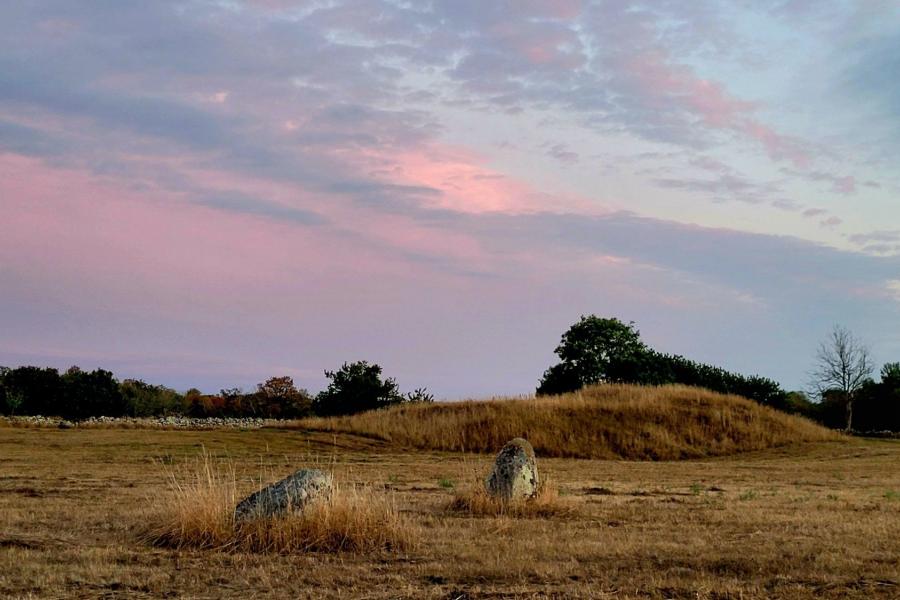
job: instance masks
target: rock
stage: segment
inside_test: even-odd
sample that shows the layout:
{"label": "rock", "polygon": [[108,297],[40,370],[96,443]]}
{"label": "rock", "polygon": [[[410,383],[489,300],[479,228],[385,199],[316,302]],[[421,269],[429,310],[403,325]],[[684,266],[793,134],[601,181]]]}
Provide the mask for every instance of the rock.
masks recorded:
{"label": "rock", "polygon": [[252,494],[243,500],[236,506],[234,514],[236,522],[256,518],[280,515],[289,512],[299,512],[311,502],[329,497],[332,490],[333,480],[331,473],[313,469],[301,469],[288,477],[266,487]]}
{"label": "rock", "polygon": [[532,446],[526,439],[516,438],[506,444],[501,450],[496,459],[491,473],[485,483],[488,494],[496,498],[506,501],[531,498],[536,495],[539,485],[539,477],[534,450]]}
{"label": "rock", "polygon": [[69,429],[75,426],[71,421],[65,420],[60,420],[58,424],[58,428],[61,429]]}

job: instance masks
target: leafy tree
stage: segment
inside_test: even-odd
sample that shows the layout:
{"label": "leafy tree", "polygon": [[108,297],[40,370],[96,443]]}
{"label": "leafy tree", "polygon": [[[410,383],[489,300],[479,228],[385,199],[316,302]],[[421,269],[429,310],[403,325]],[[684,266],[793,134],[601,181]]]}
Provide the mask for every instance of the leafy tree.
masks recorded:
{"label": "leafy tree", "polygon": [[793,391],[785,393],[785,411],[794,414],[798,414],[810,418],[817,419],[816,411],[817,405],[811,401],[806,393],[801,391]]}
{"label": "leafy tree", "polygon": [[8,389],[6,379],[11,370],[9,368],[0,366],[0,414],[15,415],[22,406],[24,402],[24,398],[21,392],[12,389]]}
{"label": "leafy tree", "polygon": [[545,371],[543,376],[536,391],[536,395],[556,395],[565,393],[579,389],[584,385],[576,370],[572,365],[565,363],[559,363],[552,366]]}
{"label": "leafy tree", "polygon": [[174,414],[181,411],[183,404],[183,396],[174,390],[161,385],[149,384],[141,380],[127,379],[120,384],[119,389],[124,401],[126,414],[136,417],[159,416]]}
{"label": "leafy tree", "polygon": [[267,417],[301,417],[309,414],[312,407],[312,398],[306,390],[297,390],[291,377],[284,376],[270,378],[265,382],[258,385],[258,395],[261,397],[264,411]]}
{"label": "leafy tree", "polygon": [[14,395],[20,400],[17,409],[20,415],[59,415],[61,406],[63,385],[58,371],[53,368],[41,368],[33,366],[22,366],[7,371],[3,378],[4,386],[7,395]]}
{"label": "leafy tree", "polygon": [[537,389],[538,395],[555,394],[576,390],[586,385],[602,382],[624,381],[621,375],[619,365],[638,360],[647,351],[633,322],[627,324],[615,318],[602,318],[592,315],[582,317],[563,334],[560,343],[555,350],[560,359],[560,363],[546,371]]}
{"label": "leafy tree", "polygon": [[258,409],[257,404],[254,400],[253,395],[245,394],[241,388],[234,387],[220,390],[220,397],[222,397],[224,402],[224,412],[226,416],[237,417],[242,417],[251,415],[255,415]]}
{"label": "leafy tree", "polygon": [[890,389],[896,390],[900,391],[900,362],[895,362],[891,363],[888,363],[884,365],[880,372],[882,384],[886,385]]}
{"label": "leafy tree", "polygon": [[63,388],[63,404],[57,414],[66,418],[81,419],[93,416],[109,416],[114,417],[126,415],[126,406],[118,383],[110,371],[99,369],[89,372],[84,371],[74,365],[62,376]]}
{"label": "leafy tree", "polygon": [[836,324],[825,341],[821,343],[816,355],[815,367],[810,375],[810,386],[824,399],[826,393],[839,394],[845,406],[845,429],[849,431],[853,426],[853,409],[857,394],[869,380],[874,367],[868,348],[846,328]]}
{"label": "leafy tree", "polygon": [[900,363],[887,363],[881,370],[881,382],[867,380],[855,394],[853,412],[854,429],[861,431],[900,431]]}
{"label": "leafy tree", "polygon": [[351,414],[379,408],[403,402],[404,398],[400,395],[395,379],[389,378],[382,380],[382,368],[376,364],[369,364],[366,360],[350,363],[344,363],[338,371],[325,371],[325,375],[330,381],[328,387],[317,395],[314,404],[316,415],[340,415]]}
{"label": "leafy tree", "polygon": [[577,390],[586,385],[602,382],[659,385],[674,383],[706,388],[717,392],[736,394],[776,408],[786,408],[786,394],[776,382],[759,376],[745,376],[729,372],[721,368],[696,362],[680,356],[660,353],[648,347],[640,340],[639,333],[633,323],[626,324],[616,319],[605,319],[593,315],[582,318],[564,334],[556,352],[562,361],[546,370],[537,390],[537,395],[556,394]]}

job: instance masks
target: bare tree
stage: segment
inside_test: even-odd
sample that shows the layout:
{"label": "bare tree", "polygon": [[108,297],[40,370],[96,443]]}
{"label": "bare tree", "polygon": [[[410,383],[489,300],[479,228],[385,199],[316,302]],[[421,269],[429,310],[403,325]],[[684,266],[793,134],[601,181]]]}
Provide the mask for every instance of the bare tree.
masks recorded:
{"label": "bare tree", "polygon": [[856,393],[870,377],[874,367],[867,347],[845,327],[835,325],[826,341],[821,343],[816,354],[816,363],[811,375],[811,385],[821,398],[827,392],[840,392],[846,403],[846,427],[848,431],[852,429],[853,403]]}

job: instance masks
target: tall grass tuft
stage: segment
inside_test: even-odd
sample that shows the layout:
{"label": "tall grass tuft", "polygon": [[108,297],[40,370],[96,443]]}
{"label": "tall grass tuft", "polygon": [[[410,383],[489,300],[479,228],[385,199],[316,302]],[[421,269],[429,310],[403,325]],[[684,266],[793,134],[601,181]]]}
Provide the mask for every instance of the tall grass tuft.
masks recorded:
{"label": "tall grass tuft", "polygon": [[547,518],[576,514],[577,508],[574,498],[561,496],[551,479],[547,478],[541,484],[533,498],[506,501],[488,494],[481,479],[474,479],[466,486],[455,493],[453,498],[447,507],[449,511],[471,516],[527,518]]}
{"label": "tall grass tuft", "polygon": [[342,485],[336,482],[330,497],[309,504],[302,512],[236,523],[234,517],[234,507],[241,498],[233,466],[229,464],[216,464],[205,454],[192,468],[181,472],[169,471],[169,490],[148,515],[140,536],[143,541],[160,547],[207,549],[230,551],[271,553],[404,551],[414,547],[417,540],[417,528],[408,518],[400,513],[392,495],[369,486]]}
{"label": "tall grass tuft", "polygon": [[841,436],[804,418],[787,414],[734,395],[725,395],[687,386],[599,385],[561,396],[404,405],[342,417],[304,419],[296,423],[297,428],[364,435],[411,448],[485,453],[498,451],[510,438],[527,437],[539,456],[612,459],[667,460],[725,455],[800,442],[838,440]]}

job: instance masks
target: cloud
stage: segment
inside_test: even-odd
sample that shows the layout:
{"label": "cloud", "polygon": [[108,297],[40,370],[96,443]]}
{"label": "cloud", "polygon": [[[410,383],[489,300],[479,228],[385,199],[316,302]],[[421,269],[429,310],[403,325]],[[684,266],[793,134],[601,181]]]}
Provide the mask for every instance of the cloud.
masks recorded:
{"label": "cloud", "polygon": [[192,202],[199,205],[231,212],[263,217],[283,222],[291,222],[303,225],[320,225],[326,221],[322,216],[314,212],[261,200],[256,197],[246,196],[242,194],[233,192],[208,192],[198,197],[193,197]]}
{"label": "cloud", "polygon": [[837,175],[830,173],[819,171],[808,171],[804,172],[791,169],[781,169],[781,172],[787,175],[803,178],[809,181],[818,182],[826,182],[831,184],[831,192],[842,195],[853,195],[857,190],[857,182],[855,177],[851,175]]}
{"label": "cloud", "polygon": [[[266,376],[266,365],[294,364],[298,373],[316,373],[360,352],[441,386],[447,395],[526,390],[547,363],[559,331],[581,312],[628,313],[667,332],[659,341],[732,360],[735,367],[788,372],[813,328],[844,314],[862,315],[863,324],[897,317],[885,283],[899,271],[888,232],[853,235],[858,254],[790,238],[689,225],[652,216],[660,207],[686,221],[703,219],[708,199],[745,201],[763,230],[792,231],[795,225],[837,227],[840,200],[866,186],[868,194],[888,193],[891,177],[823,164],[835,148],[802,138],[789,103],[783,106],[733,70],[754,51],[724,3],[565,1],[482,2],[463,0],[410,3],[377,0],[220,2],[142,2],[113,10],[107,3],[8,3],[0,9],[0,34],[6,43],[0,66],[0,179],[5,214],[0,226],[0,354],[28,339],[30,356],[115,356],[138,346],[155,362],[175,347],[217,383],[231,367],[248,378]],[[846,68],[855,90],[889,108],[892,92],[864,70]],[[876,52],[891,45],[887,38],[859,52],[890,67]],[[772,354],[764,349],[787,331],[795,336]],[[770,7],[739,6],[763,21]],[[796,200],[824,193],[819,209]],[[416,332],[414,339],[393,340],[394,331]],[[609,208],[633,204],[638,215]],[[839,232],[815,232],[844,243]]]}

